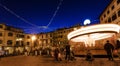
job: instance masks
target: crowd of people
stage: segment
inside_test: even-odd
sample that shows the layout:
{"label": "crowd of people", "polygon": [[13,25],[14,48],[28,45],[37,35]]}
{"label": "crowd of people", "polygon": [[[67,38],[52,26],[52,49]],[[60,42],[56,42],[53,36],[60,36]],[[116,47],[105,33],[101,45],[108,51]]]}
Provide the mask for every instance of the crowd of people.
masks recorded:
{"label": "crowd of people", "polygon": [[[108,39],[104,45],[104,49],[106,52],[108,60],[113,61],[114,61],[114,54],[118,56],[120,60],[120,41],[118,40],[117,40],[115,45],[114,45],[111,43],[110,42]],[[87,50],[86,56],[86,60],[89,61],[93,61],[94,59],[94,58],[91,52],[89,51],[91,50]]]}
{"label": "crowd of people", "polygon": [[53,54],[55,61],[62,61],[64,58],[66,61],[75,60],[74,52],[72,50],[69,44],[68,44],[64,47],[66,48],[63,48],[55,47],[54,52],[54,56]]}
{"label": "crowd of people", "polygon": [[[45,55],[52,56],[53,57],[55,61],[60,61],[64,60],[68,61],[72,60],[76,60],[74,53],[74,52],[70,46],[70,44],[66,44],[66,46],[62,48],[61,48],[57,46],[54,47],[54,49],[46,48],[41,48],[37,50],[38,49],[29,51],[28,50],[24,50],[24,55],[26,56],[33,55],[31,56],[36,55],[34,56],[41,55]],[[120,58],[120,41],[118,40],[117,39],[116,44],[112,45],[114,44],[111,44],[111,43],[108,39],[104,45],[104,49],[106,52],[108,59],[109,60],[113,61],[114,59],[113,53],[116,52],[117,56],[118,54],[119,60]],[[87,50],[86,53],[85,60],[88,61],[93,61],[94,59],[94,58],[90,50]]]}
{"label": "crowd of people", "polygon": [[118,40],[117,40],[115,45],[112,44],[108,41],[110,40],[107,40],[104,46],[104,48],[106,52],[108,59],[109,60],[113,61],[114,59],[114,52],[119,58],[120,60],[120,41]]}
{"label": "crowd of people", "polygon": [[[55,61],[60,61],[64,60],[68,61],[72,60],[76,60],[74,53],[74,52],[70,46],[70,44],[66,44],[66,46],[62,48],[61,48],[57,46],[54,47],[54,49],[42,49],[42,48],[38,50],[34,50],[33,52],[31,51],[32,52],[25,51],[25,54],[26,56],[31,55],[44,55],[45,54],[53,57]],[[120,41],[118,40],[117,39],[116,44],[113,45],[113,43],[112,45],[108,39],[104,45],[104,49],[106,52],[108,60],[109,60],[113,61],[114,59],[113,53],[116,52],[117,56],[118,54],[119,60],[120,58]],[[87,50],[86,53],[85,60],[88,61],[93,61],[94,59],[94,58],[92,54],[91,50]]]}

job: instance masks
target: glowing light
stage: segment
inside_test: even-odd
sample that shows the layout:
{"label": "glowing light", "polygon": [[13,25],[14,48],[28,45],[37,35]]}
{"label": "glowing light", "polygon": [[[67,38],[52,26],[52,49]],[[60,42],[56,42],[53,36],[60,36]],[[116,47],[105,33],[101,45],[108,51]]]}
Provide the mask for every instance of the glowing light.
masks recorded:
{"label": "glowing light", "polygon": [[119,25],[113,24],[101,24],[97,25],[94,25],[82,28],[74,31],[68,34],[68,40],[70,40],[76,42],[84,42],[86,45],[87,47],[88,45],[91,46],[93,45],[94,46],[96,40],[99,40],[104,39],[110,37],[112,37],[115,33],[119,33],[120,27]]}
{"label": "glowing light", "polygon": [[90,24],[92,22],[88,19],[87,18],[84,22],[84,25]]}
{"label": "glowing light", "polygon": [[111,32],[115,33],[119,33],[120,27],[119,25],[113,24],[100,24],[98,25],[94,25],[82,28],[74,31],[68,34],[68,39],[70,39],[76,36],[85,35],[96,33],[102,33],[100,34],[104,33],[108,33]]}
{"label": "glowing light", "polygon": [[36,36],[32,36],[32,38],[31,38],[33,41],[36,40]]}

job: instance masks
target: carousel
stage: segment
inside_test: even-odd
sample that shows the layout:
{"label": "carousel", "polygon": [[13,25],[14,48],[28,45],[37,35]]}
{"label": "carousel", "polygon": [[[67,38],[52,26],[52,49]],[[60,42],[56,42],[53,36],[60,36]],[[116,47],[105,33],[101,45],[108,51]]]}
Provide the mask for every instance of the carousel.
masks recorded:
{"label": "carousel", "polygon": [[67,37],[68,37],[68,40],[74,42],[74,43],[77,42],[75,43],[80,42],[84,43],[85,47],[89,47],[94,46],[96,45],[96,41],[102,40],[108,38],[115,36],[119,33],[120,29],[120,26],[116,24],[98,24],[96,25],[92,25],[83,27],[79,29],[73,31],[69,33]]}

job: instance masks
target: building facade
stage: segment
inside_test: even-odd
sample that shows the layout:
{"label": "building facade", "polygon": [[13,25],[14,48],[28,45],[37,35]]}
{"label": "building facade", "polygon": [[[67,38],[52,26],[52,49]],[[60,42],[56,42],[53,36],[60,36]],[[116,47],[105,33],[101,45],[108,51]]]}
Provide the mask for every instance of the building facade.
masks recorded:
{"label": "building facade", "polygon": [[[109,23],[112,24],[116,24],[120,25],[120,0],[111,0],[111,1],[106,7],[100,15],[99,17],[100,21],[100,24],[105,24]],[[116,46],[116,39],[117,41],[120,37],[120,33],[118,34],[114,34],[112,37],[105,39],[97,41],[96,44],[97,48],[105,49],[103,47],[106,41],[109,40],[110,42],[111,43],[112,43],[115,48]],[[101,47],[100,45],[101,43]]]}
{"label": "building facade", "polygon": [[120,0],[111,0],[110,4],[107,6],[101,14],[99,18],[100,19],[100,23],[108,23],[119,24],[120,26]]}
{"label": "building facade", "polygon": [[[111,0],[111,2],[109,4],[100,15],[99,17],[101,25],[102,24],[109,23],[116,24],[120,25],[120,0]],[[117,34],[117,38],[119,39],[120,38],[120,34]]]}
{"label": "building facade", "polygon": [[76,25],[68,28],[61,28],[54,31],[50,32],[35,34],[25,34],[23,30],[18,28],[12,27],[14,26],[9,26],[5,24],[0,24],[0,50],[4,50],[8,52],[9,54],[13,54],[15,50],[15,52],[23,53],[26,48],[28,51],[29,51],[42,48],[50,48],[54,46],[56,46],[63,47],[66,43],[67,41],[68,43],[67,34],[70,33],[72,31],[77,29],[80,28],[80,25]]}
{"label": "building facade", "polygon": [[74,30],[80,28],[80,27],[79,23],[78,25],[75,25],[71,27],[67,28],[60,28],[55,30],[51,32],[41,33],[37,34],[38,42],[40,47],[45,47],[43,48],[47,47],[51,47],[56,46],[63,47],[68,41],[67,37],[68,33],[69,33]]}
{"label": "building facade", "polygon": [[[24,46],[24,35],[25,35],[22,29],[17,28],[10,26],[9,26],[5,24],[0,24],[0,48],[5,50],[10,54],[14,52],[14,50],[17,50],[22,49],[20,48]],[[23,52],[23,47],[22,50]],[[20,50],[19,52],[21,52]]]}
{"label": "building facade", "polygon": [[53,42],[52,41],[52,34],[54,33],[50,32],[46,32],[48,33],[41,33],[37,34],[38,41],[40,49],[41,48],[47,48],[51,46],[52,46]]}

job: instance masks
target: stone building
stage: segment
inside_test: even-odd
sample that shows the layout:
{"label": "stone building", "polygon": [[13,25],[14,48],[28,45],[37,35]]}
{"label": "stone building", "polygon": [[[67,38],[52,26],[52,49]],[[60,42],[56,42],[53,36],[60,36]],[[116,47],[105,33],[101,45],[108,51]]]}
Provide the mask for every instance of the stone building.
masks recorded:
{"label": "stone building", "polygon": [[52,46],[53,42],[52,41],[52,34],[54,33],[50,32],[46,32],[48,33],[41,33],[37,34],[38,41],[39,45],[39,47],[46,48]]}
{"label": "stone building", "polygon": [[120,26],[120,0],[111,0],[111,2],[109,4],[100,15],[99,17],[100,21],[100,23],[110,23],[119,24]]}
{"label": "stone building", "polygon": [[[108,5],[107,7],[106,5],[106,7],[102,13],[101,13],[99,17],[101,25],[102,24],[109,23],[116,24],[120,25],[120,0],[111,0],[111,1]],[[120,39],[120,34],[116,34],[116,36],[112,37],[112,38],[116,40],[116,39]],[[113,39],[113,43],[116,43],[114,41]]]}
{"label": "stone building", "polygon": [[25,35],[23,30],[18,28],[12,27],[14,26],[9,26],[5,24],[0,24],[0,48],[5,50],[10,54],[12,54],[14,50],[20,50],[21,49],[20,53],[21,52],[23,51],[24,41],[24,35]]}
{"label": "stone building", "polygon": [[39,46],[42,47],[51,47],[56,46],[63,47],[66,43],[67,41],[68,43],[67,34],[70,33],[72,31],[77,29],[80,28],[80,25],[79,24],[66,28],[60,28],[50,32],[42,33],[37,34]]}

